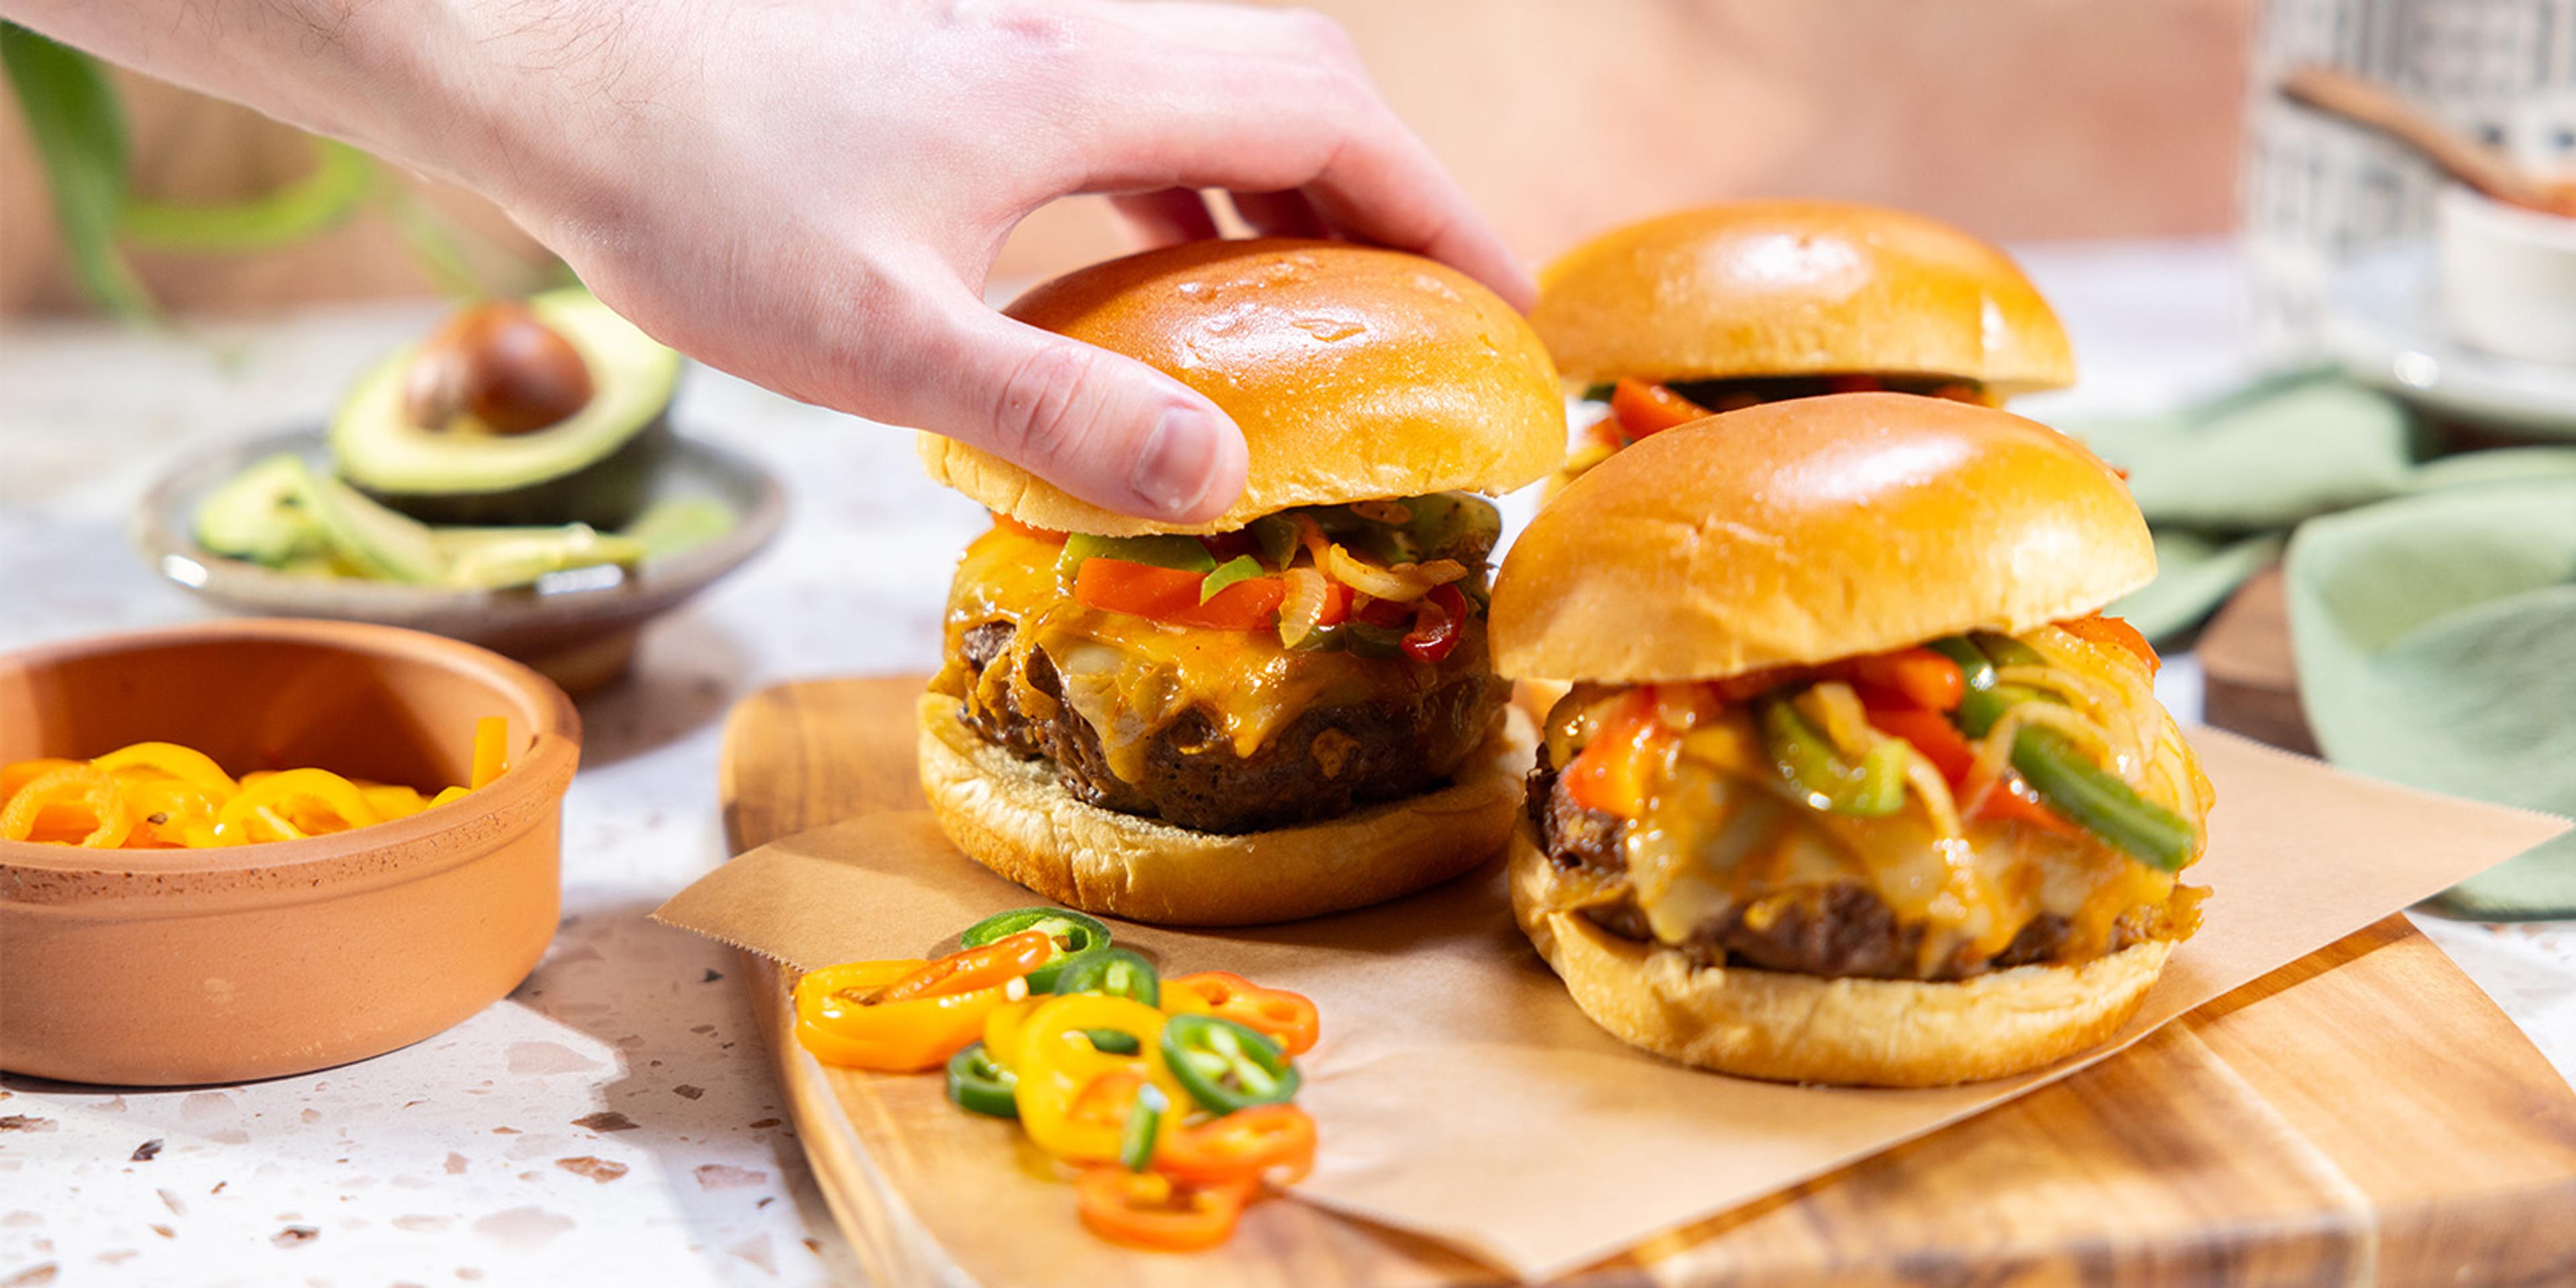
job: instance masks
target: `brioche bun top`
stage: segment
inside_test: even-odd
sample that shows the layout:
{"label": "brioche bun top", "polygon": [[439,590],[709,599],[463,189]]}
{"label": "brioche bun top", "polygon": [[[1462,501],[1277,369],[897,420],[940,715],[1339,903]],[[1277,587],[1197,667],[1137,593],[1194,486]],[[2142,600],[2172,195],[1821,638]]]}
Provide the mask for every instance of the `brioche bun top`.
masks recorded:
{"label": "brioche bun top", "polygon": [[1566,438],[1564,404],[1553,365],[1533,332],[1510,306],[1465,274],[1417,255],[1334,242],[1265,239],[1194,242],[1099,263],[1033,288],[1005,311],[1018,320],[1135,358],[1168,374],[1210,399],[1241,427],[1250,451],[1245,489],[1228,512],[1200,524],[1178,524],[1135,518],[1085,502],[988,452],[924,433],[919,450],[931,476],[990,508],[1035,527],[1106,535],[1225,532],[1291,506],[1407,496],[1445,490],[1508,491],[1535,481],[1561,462]]}
{"label": "brioche bun top", "polygon": [[1810,664],[1900,648],[1974,629],[2011,633],[2090,612],[2152,580],[2156,561],[2145,522],[2119,475],[2073,439],[2023,417],[1966,403],[1900,394],[1860,392],[1763,404],[1654,434],[1594,467],[1554,497],[1513,544],[1493,590],[1489,636],[1498,672],[1517,677],[1621,683],[1722,678],[1776,665]]}
{"label": "brioche bun top", "polygon": [[1969,379],[2006,394],[2068,385],[2075,376],[2070,344],[2054,312],[2014,262],[1995,246],[1934,219],[1868,204],[1760,199],[1682,210],[1601,235],[1565,254],[1544,270],[1533,323],[1567,378],[1588,384],[1627,377],[1667,382],[1766,376],[1880,374]]}

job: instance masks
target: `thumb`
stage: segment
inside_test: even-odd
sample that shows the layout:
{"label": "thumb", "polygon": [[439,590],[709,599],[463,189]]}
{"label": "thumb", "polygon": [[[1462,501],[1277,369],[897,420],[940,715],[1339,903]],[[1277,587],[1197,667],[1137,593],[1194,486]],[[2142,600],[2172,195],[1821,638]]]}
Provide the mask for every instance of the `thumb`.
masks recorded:
{"label": "thumb", "polygon": [[1224,513],[1241,494],[1248,457],[1240,430],[1205,397],[1139,361],[1009,319],[975,301],[947,311],[945,335],[928,347],[943,359],[929,366],[940,374],[913,386],[910,423],[994,453],[1096,505],[1149,519],[1198,523]]}

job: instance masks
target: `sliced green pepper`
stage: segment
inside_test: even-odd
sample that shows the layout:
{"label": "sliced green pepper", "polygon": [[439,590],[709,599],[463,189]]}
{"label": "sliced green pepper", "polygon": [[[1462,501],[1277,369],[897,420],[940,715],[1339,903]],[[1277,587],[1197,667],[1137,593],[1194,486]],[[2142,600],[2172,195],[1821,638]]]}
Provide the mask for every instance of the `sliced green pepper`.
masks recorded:
{"label": "sliced green pepper", "polygon": [[1408,628],[1394,627],[1380,627],[1352,619],[1340,624],[1348,650],[1358,656],[1375,659],[1390,659],[1404,656],[1401,642]]}
{"label": "sliced green pepper", "polygon": [[1501,525],[1499,510],[1487,499],[1465,492],[1443,492],[1412,498],[1406,502],[1412,516],[1405,528],[1420,559],[1451,558],[1470,565],[1485,560],[1499,540]]}
{"label": "sliced green pepper", "polygon": [[1017,1075],[1011,1070],[1000,1066],[989,1057],[982,1042],[978,1041],[958,1051],[948,1062],[946,1068],[947,1098],[970,1112],[1001,1118],[1016,1119],[1018,1115],[1016,1096]]}
{"label": "sliced green pepper", "polygon": [[2190,857],[2195,840],[2194,829],[2177,814],[2138,796],[2125,782],[2093,763],[2074,743],[2056,730],[2027,726],[2015,734],[2010,763],[2053,810],[2150,866],[2169,872],[2179,871]]}
{"label": "sliced green pepper", "polygon": [[1048,993],[1071,957],[1110,946],[1111,933],[1103,923],[1078,911],[1046,906],[1036,906],[1001,912],[976,923],[959,937],[962,948],[982,947],[1010,934],[1039,929],[1055,942],[1057,953],[1027,977],[1027,987],[1032,994]]}
{"label": "sliced green pepper", "polygon": [[1183,535],[1162,534],[1130,537],[1113,537],[1076,533],[1069,534],[1056,566],[1060,577],[1071,578],[1085,559],[1102,557],[1184,571],[1204,573],[1214,570],[1217,563],[1198,539]]}
{"label": "sliced green pepper", "polygon": [[1160,1044],[1164,1061],[1174,1077],[1199,1105],[1219,1115],[1262,1104],[1283,1103],[1294,1097],[1302,1078],[1276,1041],[1240,1023],[1207,1014],[1192,1013],[1173,1016],[1165,1023]]}
{"label": "sliced green pepper", "polygon": [[1877,817],[1896,812],[1904,802],[1904,748],[1891,741],[1874,748],[1857,768],[1843,759],[1826,739],[1788,700],[1775,697],[1761,701],[1759,712],[1766,742],[1779,771],[1813,806],[1841,815]]}
{"label": "sliced green pepper", "polygon": [[1150,1081],[1138,1086],[1134,1103],[1122,1126],[1118,1159],[1130,1172],[1144,1172],[1150,1168],[1165,1115],[1170,1107],[1169,1097]]}
{"label": "sliced green pepper", "polygon": [[1159,978],[1153,966],[1140,955],[1126,949],[1104,948],[1082,953],[1068,960],[1052,985],[1051,992],[1060,996],[1089,993],[1128,998],[1150,1006],[1159,1006]]}
{"label": "sliced green pepper", "polygon": [[1961,701],[1955,713],[1956,721],[1964,733],[1971,738],[1983,736],[2001,716],[2009,703],[1996,693],[1996,672],[1992,661],[1966,637],[1956,636],[1932,641],[1927,646],[1960,666],[1965,684]]}
{"label": "sliced green pepper", "polygon": [[1245,529],[1260,547],[1262,562],[1273,570],[1285,570],[1301,544],[1299,525],[1285,515],[1273,514],[1255,520]]}
{"label": "sliced green pepper", "polygon": [[1251,555],[1240,555],[1218,566],[1201,580],[1200,604],[1204,604],[1226,589],[1237,583],[1262,576],[1265,572],[1259,561]]}
{"label": "sliced green pepper", "polygon": [[2010,636],[1992,632],[1976,632],[1972,638],[1977,648],[1998,667],[2047,666],[2045,658],[2026,644]]}
{"label": "sliced green pepper", "polygon": [[1588,385],[1581,394],[1581,401],[1608,403],[1614,395],[1616,388],[1615,383],[1605,382]]}

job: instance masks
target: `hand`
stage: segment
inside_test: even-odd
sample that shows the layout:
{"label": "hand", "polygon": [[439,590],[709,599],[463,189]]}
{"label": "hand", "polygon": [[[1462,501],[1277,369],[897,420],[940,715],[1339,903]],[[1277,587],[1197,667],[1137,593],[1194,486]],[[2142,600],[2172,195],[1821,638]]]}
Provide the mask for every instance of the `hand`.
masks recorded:
{"label": "hand", "polygon": [[[330,8],[330,25],[275,31],[292,0],[41,0],[26,21],[119,58],[251,100],[265,109],[449,176],[494,198],[630,320],[694,357],[794,397],[889,423],[922,427],[986,448],[1108,508],[1187,522],[1220,514],[1240,492],[1246,458],[1240,434],[1207,399],[1140,363],[1017,324],[981,304],[980,289],[1006,234],[1032,210],[1068,193],[1108,193],[1157,240],[1207,237],[1216,231],[1195,188],[1228,188],[1243,218],[1265,233],[1347,237],[1426,253],[1464,269],[1524,308],[1532,293],[1524,273],[1423,146],[1378,97],[1337,25],[1308,13],[1211,5],[1048,0],[947,4],[908,0],[695,4],[616,0],[393,0]],[[97,14],[118,7],[242,10],[219,51]]]}

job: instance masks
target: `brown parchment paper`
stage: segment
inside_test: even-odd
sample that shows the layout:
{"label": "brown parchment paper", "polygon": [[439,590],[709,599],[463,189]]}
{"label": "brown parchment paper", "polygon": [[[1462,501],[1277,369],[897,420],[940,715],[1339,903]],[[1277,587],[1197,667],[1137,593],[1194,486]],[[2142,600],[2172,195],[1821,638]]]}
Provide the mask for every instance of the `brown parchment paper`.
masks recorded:
{"label": "brown parchment paper", "polygon": [[[1438,1240],[1529,1280],[1550,1278],[1958,1121],[2114,1054],[2175,1017],[2567,829],[2567,821],[2378,783],[2205,729],[2191,737],[2217,790],[2210,849],[2190,880],[2213,888],[2202,932],[2179,948],[2135,1019],[2105,1047],[2031,1075],[1955,1088],[1899,1091],[1800,1087],[1729,1078],[1676,1066],[1608,1038],[1581,1013],[1513,925],[1497,864],[1412,898],[1340,916],[1265,928],[1202,933],[1114,923],[1119,941],[1154,956],[1166,972],[1224,968],[1314,997],[1324,1014],[1323,1042],[1299,1062],[1324,1145],[1314,1174],[1291,1192],[1309,1202]],[[1035,900],[950,849],[926,812],[865,816],[784,840],[740,856],[663,905],[655,918],[807,968],[843,960],[926,955],[979,917]],[[994,1149],[995,1183],[1042,1185]]]}

